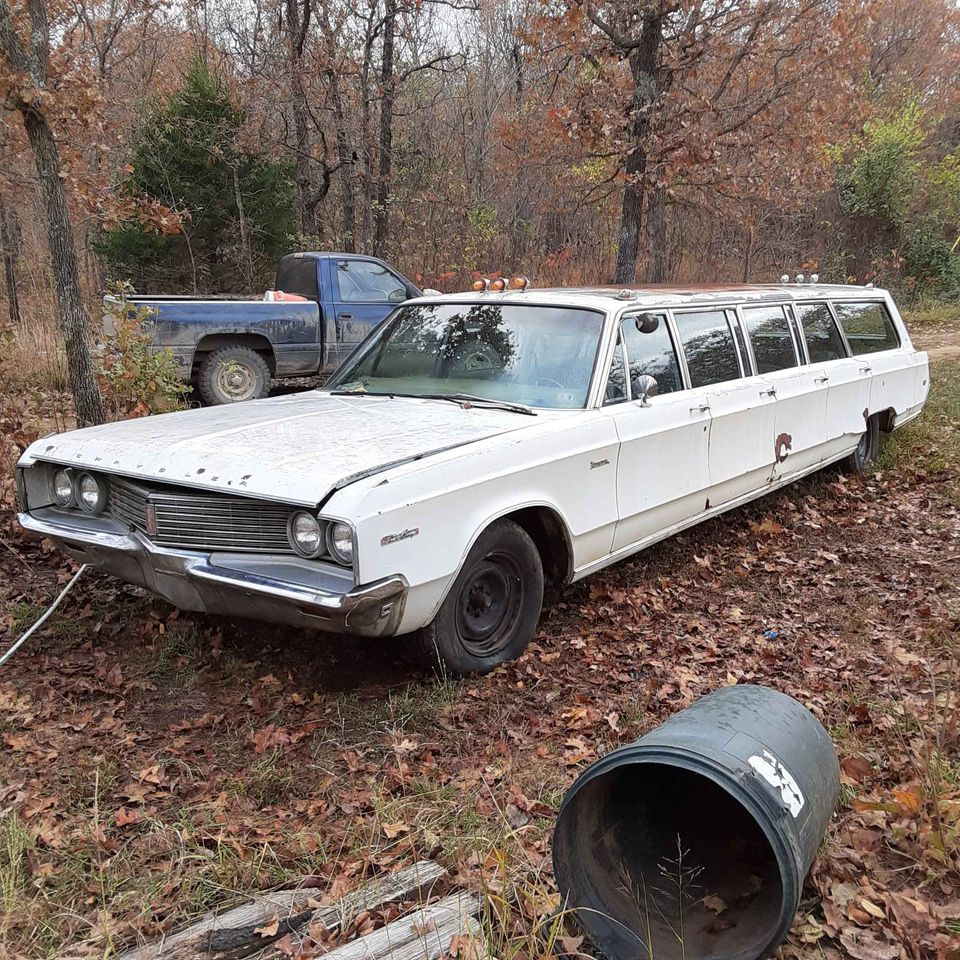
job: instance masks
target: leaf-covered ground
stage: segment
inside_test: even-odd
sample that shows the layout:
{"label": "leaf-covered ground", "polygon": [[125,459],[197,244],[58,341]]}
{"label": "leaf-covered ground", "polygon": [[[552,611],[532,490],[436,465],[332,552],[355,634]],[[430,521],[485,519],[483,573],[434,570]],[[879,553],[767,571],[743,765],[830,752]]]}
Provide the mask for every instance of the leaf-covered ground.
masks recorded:
{"label": "leaf-covered ground", "polygon": [[[819,715],[836,741],[844,771],[840,806],[811,877],[784,957],[865,959],[960,958],[960,737],[957,702],[960,607],[960,370],[954,357],[937,358],[929,412],[889,442],[877,472],[863,481],[827,472],[719,518],[570,588],[551,591],[536,641],[522,659],[481,680],[439,683],[416,675],[396,642],[354,640],[186,615],[93,572],[82,581],[57,615],[0,674],[0,957],[104,956],[241,894],[311,877],[333,895],[416,857],[435,857],[491,902],[488,934],[496,957],[534,957],[587,949],[573,933],[553,940],[547,919],[557,904],[548,855],[553,818],[565,788],[589,761],[636,737],[712,688],[745,681],[767,684],[799,698]],[[0,518],[0,637],[9,642],[37,618],[73,570],[54,550],[18,537],[9,509]],[[17,418],[6,417],[6,443],[16,447]],[[949,342],[955,328],[947,324],[935,334]]]}

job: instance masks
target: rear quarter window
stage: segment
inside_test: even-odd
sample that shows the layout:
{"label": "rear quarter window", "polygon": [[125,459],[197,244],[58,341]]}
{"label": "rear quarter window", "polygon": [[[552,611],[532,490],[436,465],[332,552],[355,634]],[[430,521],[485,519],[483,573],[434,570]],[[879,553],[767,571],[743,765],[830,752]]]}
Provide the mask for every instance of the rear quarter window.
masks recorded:
{"label": "rear quarter window", "polygon": [[879,302],[844,302],[833,303],[841,325],[849,343],[852,354],[858,356],[897,348],[900,342],[891,318],[884,304]]}
{"label": "rear quarter window", "polygon": [[317,260],[310,257],[290,257],[282,259],[278,267],[275,285],[276,289],[291,294],[295,294],[313,300],[319,300],[318,291]]}

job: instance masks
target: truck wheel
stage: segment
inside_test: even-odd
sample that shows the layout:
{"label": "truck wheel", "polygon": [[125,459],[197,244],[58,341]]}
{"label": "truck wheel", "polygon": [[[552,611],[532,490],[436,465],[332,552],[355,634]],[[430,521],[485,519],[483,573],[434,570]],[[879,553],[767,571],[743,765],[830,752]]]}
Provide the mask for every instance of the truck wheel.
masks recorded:
{"label": "truck wheel", "polygon": [[198,378],[198,388],[202,401],[209,406],[267,397],[270,385],[270,374],[268,366],[262,356],[250,348],[242,345],[221,347],[209,354],[200,367]]}
{"label": "truck wheel", "polygon": [[458,676],[487,673],[497,666],[520,656],[534,635],[542,604],[544,577],[540,556],[530,536],[516,523],[503,519],[495,522],[479,537],[433,621],[410,637],[412,652],[422,664],[439,674]]}
{"label": "truck wheel", "polygon": [[880,424],[878,415],[873,415],[866,421],[866,430],[861,436],[857,448],[841,462],[841,469],[846,473],[861,475],[865,473],[876,460],[879,454],[880,446]]}

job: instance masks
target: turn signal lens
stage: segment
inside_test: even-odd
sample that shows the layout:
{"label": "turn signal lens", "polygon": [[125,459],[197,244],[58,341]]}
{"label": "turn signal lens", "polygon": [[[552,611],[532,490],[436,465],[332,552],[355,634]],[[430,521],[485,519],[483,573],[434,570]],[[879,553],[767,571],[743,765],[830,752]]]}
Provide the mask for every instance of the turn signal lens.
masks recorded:
{"label": "turn signal lens", "polygon": [[58,470],[55,474],[53,480],[53,489],[54,497],[58,505],[62,507],[67,507],[73,504],[74,500],[74,492],[72,478],[67,470]]}
{"label": "turn signal lens", "polygon": [[292,515],[288,523],[288,538],[295,551],[305,558],[314,558],[323,553],[325,545],[324,530],[319,520],[310,513],[300,511]]}
{"label": "turn signal lens", "polygon": [[89,473],[81,473],[76,481],[76,493],[78,502],[81,508],[88,513],[97,514],[101,513],[105,508],[107,499],[107,490],[105,482],[101,478]]}
{"label": "turn signal lens", "polygon": [[327,533],[327,545],[332,556],[339,562],[345,565],[351,565],[354,559],[353,536],[353,531],[349,524],[338,522],[330,523]]}
{"label": "turn signal lens", "polygon": [[519,276],[512,279],[511,286],[516,289],[525,290],[530,282],[525,276]]}
{"label": "turn signal lens", "polygon": [[487,289],[489,285],[489,281],[485,279],[479,279],[474,281],[471,288],[475,291],[483,291]]}
{"label": "turn signal lens", "polygon": [[502,291],[505,289],[507,281],[503,277],[493,280],[490,284],[490,289],[494,291]]}

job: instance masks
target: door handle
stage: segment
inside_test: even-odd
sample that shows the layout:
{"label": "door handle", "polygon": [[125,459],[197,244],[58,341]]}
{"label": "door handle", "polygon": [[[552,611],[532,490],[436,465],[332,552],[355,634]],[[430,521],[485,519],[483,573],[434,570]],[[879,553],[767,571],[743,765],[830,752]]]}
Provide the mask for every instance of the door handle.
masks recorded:
{"label": "door handle", "polygon": [[817,378],[816,377],[814,382],[820,384],[829,383],[829,377],[825,375],[822,376]]}
{"label": "door handle", "polygon": [[775,388],[771,388],[767,390],[760,390],[760,396],[766,396],[774,398],[778,395]]}
{"label": "door handle", "polygon": [[353,320],[353,315],[349,313],[337,313],[337,319],[345,321]]}
{"label": "door handle", "polygon": [[700,405],[690,406],[690,413],[701,413],[709,411],[711,408],[709,403],[701,403]]}
{"label": "door handle", "polygon": [[860,372],[863,374],[868,374],[872,373],[872,367],[868,365],[860,366]]}

